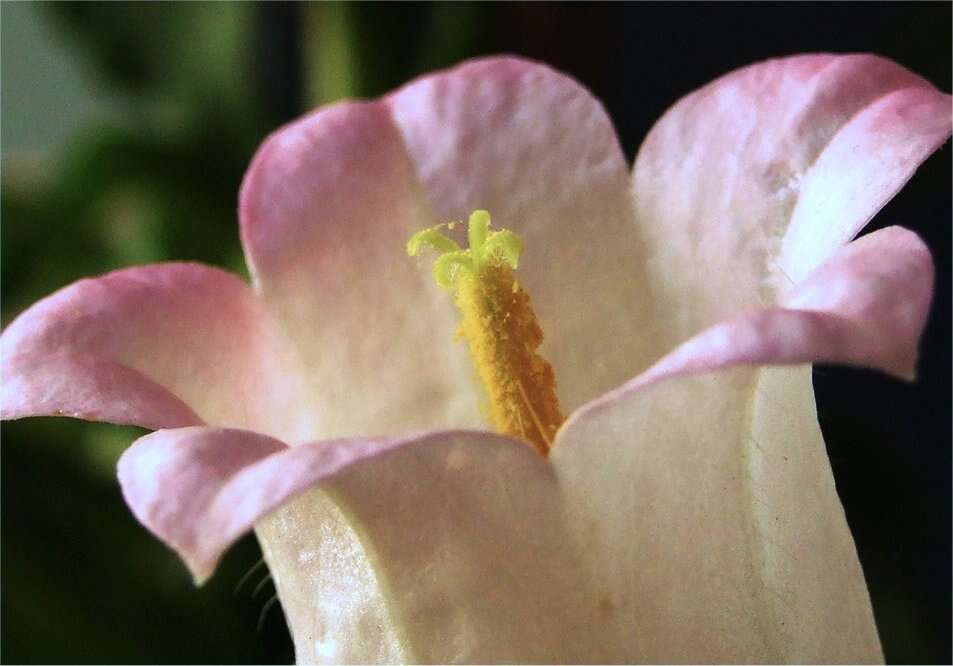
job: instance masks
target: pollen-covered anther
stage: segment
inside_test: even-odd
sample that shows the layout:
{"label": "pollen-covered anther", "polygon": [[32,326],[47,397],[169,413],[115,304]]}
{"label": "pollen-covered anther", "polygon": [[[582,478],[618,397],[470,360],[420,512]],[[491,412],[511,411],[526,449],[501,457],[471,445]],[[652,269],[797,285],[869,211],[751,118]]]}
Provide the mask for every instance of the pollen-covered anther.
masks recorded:
{"label": "pollen-covered anther", "polygon": [[408,254],[417,255],[422,246],[430,246],[441,253],[434,265],[434,276],[437,283],[455,293],[455,301],[461,313],[460,335],[467,341],[474,366],[488,398],[487,415],[499,432],[527,440],[543,454],[547,454],[556,431],[564,420],[555,391],[555,375],[550,364],[536,352],[544,337],[528,297],[512,273],[517,268],[522,249],[522,240],[517,234],[505,229],[490,231],[490,214],[479,209],[470,215],[468,226],[469,248],[465,250],[441,233],[442,225],[422,230],[413,236],[407,244]]}

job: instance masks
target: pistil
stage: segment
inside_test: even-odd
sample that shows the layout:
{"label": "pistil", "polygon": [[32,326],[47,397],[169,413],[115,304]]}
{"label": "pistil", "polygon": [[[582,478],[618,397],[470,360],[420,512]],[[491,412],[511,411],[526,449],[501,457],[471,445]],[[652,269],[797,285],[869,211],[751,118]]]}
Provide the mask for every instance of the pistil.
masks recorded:
{"label": "pistil", "polygon": [[455,302],[461,314],[461,324],[458,335],[467,341],[471,359],[488,398],[487,416],[499,432],[526,440],[543,454],[547,454],[556,431],[564,420],[555,391],[555,374],[550,364],[536,352],[544,338],[529,298],[514,276],[522,250],[522,240],[517,234],[505,229],[490,231],[490,214],[479,209],[470,215],[468,226],[469,249],[464,249],[442,233],[442,228],[454,225],[441,225],[419,231],[407,243],[407,253],[416,256],[424,245],[441,252],[434,264],[434,276],[437,283],[455,294]]}

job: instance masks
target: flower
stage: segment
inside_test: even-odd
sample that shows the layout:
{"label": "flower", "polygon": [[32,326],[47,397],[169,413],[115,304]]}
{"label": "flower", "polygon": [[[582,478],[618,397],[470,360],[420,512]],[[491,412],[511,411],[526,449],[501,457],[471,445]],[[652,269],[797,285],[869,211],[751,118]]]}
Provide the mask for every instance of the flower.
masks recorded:
{"label": "flower", "polygon": [[[511,58],[476,61],[412,83],[380,101],[326,107],[276,132],[259,150],[241,186],[240,231],[254,285],[200,264],[165,264],[128,269],[72,285],[27,309],[2,335],[2,417],[55,414],[153,427],[124,454],[118,470],[124,494],[137,519],[180,554],[198,581],[205,580],[230,542],[254,525],[293,634],[298,661],[876,661],[882,657],[863,576],[829,470],[813,403],[809,363],[818,360],[859,364],[910,378],[932,290],[930,253],[913,233],[893,227],[847,243],[951,133],[950,98],[898,65],[873,56],[812,55],[768,61],[729,74],[681,100],[661,118],[641,147],[631,177],[605,111],[580,85],[545,66]],[[480,208],[522,235],[526,243],[518,278],[533,298],[567,422],[558,430],[548,459],[517,440],[486,432],[465,350],[450,342],[457,324],[452,302],[402,250],[410,233]]]}

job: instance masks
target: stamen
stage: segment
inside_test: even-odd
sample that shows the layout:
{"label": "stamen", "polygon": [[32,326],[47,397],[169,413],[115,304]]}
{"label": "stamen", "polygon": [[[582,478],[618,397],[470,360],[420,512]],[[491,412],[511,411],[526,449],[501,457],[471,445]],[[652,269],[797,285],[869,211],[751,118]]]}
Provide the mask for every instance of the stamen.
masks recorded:
{"label": "stamen", "polygon": [[[547,447],[547,451],[551,446],[551,439],[546,434],[546,429],[533,407],[522,385],[522,383],[517,380],[517,386],[519,389],[525,405],[529,411],[537,428],[538,431],[545,440]],[[522,420],[520,417],[520,424],[522,430]]]}
{"label": "stamen", "polygon": [[536,352],[542,341],[543,336],[528,296],[512,275],[522,253],[522,238],[507,229],[490,231],[490,214],[479,209],[470,215],[468,226],[469,249],[464,250],[440,232],[442,225],[423,230],[414,235],[407,244],[407,252],[414,257],[424,245],[442,252],[433,266],[436,282],[456,294],[455,300],[462,317],[459,335],[466,339],[475,368],[488,397],[488,416],[500,433],[527,440],[545,455],[548,451],[556,431],[564,420],[555,391],[555,377],[552,366]]}

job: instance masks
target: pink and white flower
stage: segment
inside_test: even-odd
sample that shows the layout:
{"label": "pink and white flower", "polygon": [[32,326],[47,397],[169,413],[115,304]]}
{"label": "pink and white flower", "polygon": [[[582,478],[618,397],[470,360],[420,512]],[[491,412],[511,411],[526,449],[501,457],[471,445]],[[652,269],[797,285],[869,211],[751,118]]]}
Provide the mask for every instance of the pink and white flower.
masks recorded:
{"label": "pink and white flower", "polygon": [[[124,454],[118,470],[125,497],[138,519],[181,556],[199,582],[209,576],[229,543],[254,527],[274,578],[300,661],[863,662],[882,659],[864,579],[830,472],[814,408],[810,362],[850,362],[910,379],[932,291],[930,254],[915,234],[895,226],[849,242],[951,133],[951,98],[895,63],[871,56],[811,55],[768,61],[729,74],[676,103],[652,129],[630,172],[603,107],[573,80],[542,65],[511,58],[484,59],[418,80],[381,100],[327,106],[275,132],[256,155],[240,192],[241,237],[254,284],[201,264],[163,264],[127,269],[71,285],[31,307],[2,333],[2,416],[66,415],[153,428]],[[533,297],[567,419],[546,459],[521,442],[487,432],[464,348],[450,342],[457,324],[453,305],[402,247],[413,232],[481,207],[526,239],[519,280]]]}

